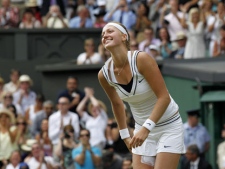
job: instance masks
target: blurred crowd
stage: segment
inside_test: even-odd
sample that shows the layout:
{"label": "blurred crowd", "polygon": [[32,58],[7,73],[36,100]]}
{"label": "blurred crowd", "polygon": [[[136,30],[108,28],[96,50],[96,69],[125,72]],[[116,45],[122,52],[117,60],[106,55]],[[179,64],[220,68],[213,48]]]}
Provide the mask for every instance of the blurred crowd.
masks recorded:
{"label": "blurred crowd", "polygon": [[[119,130],[115,119],[110,117],[107,113],[107,108],[103,100],[96,98],[94,89],[90,87],[80,88],[79,85],[81,83],[77,77],[69,76],[65,82],[65,88],[63,88],[56,93],[57,97],[53,100],[46,99],[44,94],[38,93],[33,90],[33,82],[30,76],[26,74],[21,74],[20,70],[12,69],[9,76],[11,81],[7,82],[0,76],[0,169],[132,169],[132,155],[119,135]],[[205,155],[210,148],[210,136],[205,126],[200,123],[199,118],[201,117],[199,109],[187,110],[187,120],[184,124],[184,142],[187,149],[187,153],[181,156],[181,169],[191,169],[190,166],[195,165],[202,169],[212,169],[211,165],[205,160]],[[218,146],[217,163],[220,169],[225,169],[224,146],[225,140]],[[135,122],[126,104],[124,104],[127,119],[127,125],[132,138]],[[225,139],[225,126],[221,134],[221,138]]]}
{"label": "blurred crowd", "polygon": [[[158,60],[169,58],[182,59],[214,57],[223,55],[225,50],[225,5],[223,1],[217,0],[2,0],[0,10],[0,28],[7,29],[13,28],[28,29],[48,28],[52,29],[69,28],[73,29],[80,28],[101,28],[111,21],[116,21],[125,25],[129,32],[130,36],[130,46],[131,50],[138,50],[145,51]],[[95,54],[93,63],[100,62]],[[83,63],[84,55],[79,64]],[[87,64],[92,63],[90,59]],[[98,51],[99,55],[102,51]]]}

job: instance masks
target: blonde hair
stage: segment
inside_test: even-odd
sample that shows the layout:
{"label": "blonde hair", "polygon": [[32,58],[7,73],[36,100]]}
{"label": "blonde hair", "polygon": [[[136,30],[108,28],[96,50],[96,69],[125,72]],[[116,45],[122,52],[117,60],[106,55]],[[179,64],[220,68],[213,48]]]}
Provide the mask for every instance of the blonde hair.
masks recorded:
{"label": "blonde hair", "polygon": [[[107,107],[106,106],[102,101],[98,100],[99,106],[101,108],[106,112],[107,112]],[[88,112],[91,112],[91,109],[93,105],[91,102],[88,104]]]}
{"label": "blonde hair", "polygon": [[193,8],[189,11],[188,15],[188,18],[189,22],[192,22],[192,15],[197,12],[199,13],[199,9],[197,8]]}

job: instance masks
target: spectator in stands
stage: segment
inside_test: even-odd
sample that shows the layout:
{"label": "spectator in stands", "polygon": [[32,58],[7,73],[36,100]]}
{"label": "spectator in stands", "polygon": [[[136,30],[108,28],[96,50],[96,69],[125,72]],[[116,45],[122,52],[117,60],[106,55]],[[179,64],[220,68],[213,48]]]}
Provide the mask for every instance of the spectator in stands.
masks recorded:
{"label": "spectator in stands", "polygon": [[13,93],[17,91],[19,86],[19,83],[20,71],[15,69],[11,69],[10,74],[10,82],[9,82],[4,85],[4,91]]}
{"label": "spectator in stands", "polygon": [[10,3],[10,0],[2,0],[2,7],[0,9],[0,27],[5,28],[18,27],[18,24],[20,20],[19,15],[19,9],[16,7],[12,7]]}
{"label": "spectator in stands", "polygon": [[110,11],[105,15],[104,20],[107,22],[114,21],[122,23],[125,27],[129,30],[133,28],[136,22],[136,16],[134,12],[129,9],[128,5],[126,0],[120,0],[118,4],[114,9]]}
{"label": "spectator in stands", "polygon": [[132,158],[124,158],[123,160],[122,169],[132,169]]}
{"label": "spectator in stands", "polygon": [[170,41],[170,37],[168,31],[166,27],[162,27],[161,29],[160,27],[159,33],[159,37],[161,41],[160,48],[160,53],[159,53],[162,57],[164,59],[169,58],[169,57],[171,54],[173,49],[172,48],[172,43]]}
{"label": "spectator in stands", "polygon": [[223,25],[220,30],[220,35],[221,35],[219,39],[216,41],[215,41],[214,45],[213,56],[215,57],[220,56],[225,53],[225,25]]}
{"label": "spectator in stands", "polygon": [[137,18],[136,23],[134,29],[136,31],[137,35],[137,41],[138,43],[144,40],[144,32],[145,28],[147,28],[151,26],[151,22],[148,18],[149,9],[148,9],[147,5],[143,2],[138,5],[137,16]]}
{"label": "spectator in stands", "polygon": [[60,97],[58,101],[58,111],[52,114],[49,118],[49,130],[48,128],[49,133],[48,133],[53,145],[53,156],[56,156],[55,151],[60,138],[60,134],[62,133],[64,126],[70,124],[73,126],[74,130],[74,134],[75,138],[78,138],[80,129],[78,115],[74,113],[69,111],[70,104],[70,100],[66,97]]}
{"label": "spectator in stands", "polygon": [[61,137],[57,146],[56,154],[61,160],[65,169],[74,169],[74,161],[72,157],[72,150],[76,148],[78,145],[78,140],[75,140],[74,133],[74,129],[72,125],[67,125],[63,128],[63,132],[61,136],[59,137]]}
{"label": "spectator in stands", "polygon": [[207,130],[199,121],[200,114],[198,109],[194,109],[196,110],[191,110],[187,111],[188,117],[188,121],[184,123],[184,143],[186,147],[186,148],[190,145],[195,144],[198,146],[201,157],[202,155],[203,157],[208,150],[210,146],[210,138],[209,134]]}
{"label": "spectator in stands", "polygon": [[64,0],[43,0],[43,2],[41,8],[41,14],[42,16],[46,16],[49,11],[49,10],[51,6],[55,5],[59,6],[60,10],[60,11],[64,17],[66,13],[65,10],[65,5],[66,7],[65,2]]}
{"label": "spectator in stands", "polygon": [[214,16],[213,16],[209,18],[208,25],[210,25],[210,28],[212,32],[210,44],[210,56],[213,56],[214,47],[214,43],[220,39],[220,29],[225,23],[225,4],[223,2],[219,2],[217,6],[217,12],[214,18]]}
{"label": "spectator in stands", "polygon": [[52,146],[51,141],[48,135],[48,124],[49,126],[48,121],[48,119],[43,119],[41,125],[41,129],[40,133],[35,136],[35,138],[41,147],[44,152],[45,155],[48,156],[52,156]]}
{"label": "spectator in stands", "polygon": [[103,62],[107,61],[111,56],[110,52],[104,48],[104,47],[101,42],[98,47],[98,52],[102,58]]}
{"label": "spectator in stands", "polygon": [[33,169],[38,168],[42,169],[51,168],[55,169],[60,165],[56,163],[51,156],[45,156],[44,152],[41,148],[41,146],[37,143],[36,143],[32,145],[32,150],[31,152],[32,156],[27,162],[27,163],[29,167],[29,168]]}
{"label": "spectator in stands", "polygon": [[4,80],[1,76],[0,79],[0,104],[2,101],[2,96],[4,92],[3,87],[4,89],[4,84],[5,84]]}
{"label": "spectator in stands", "polygon": [[88,8],[83,5],[79,5],[81,6],[78,6],[77,11],[77,16],[76,16],[70,20],[69,25],[70,28],[91,28],[93,27],[93,23],[90,17],[90,15],[88,9]]}
{"label": "spectator in stands", "polygon": [[78,78],[77,78],[73,76],[69,76],[67,79],[66,85],[66,89],[59,93],[57,100],[58,101],[60,97],[65,97],[69,98],[70,102],[69,110],[72,112],[75,112],[76,110],[76,108],[79,103],[83,98],[85,94],[84,93],[83,91],[79,90],[78,84],[79,84]]}
{"label": "spectator in stands", "polygon": [[[81,118],[81,121],[85,124],[84,127],[90,131],[90,142],[91,146],[97,146],[101,149],[103,149],[105,147],[106,143],[105,133],[107,125],[107,120],[108,118],[106,112],[107,112],[106,107],[104,103],[96,99],[94,95],[94,90],[88,87],[85,87],[85,96],[82,101],[81,101],[77,107],[77,111]],[[89,100],[90,102],[88,106],[88,112],[84,110],[86,110],[86,106],[88,102]]]}
{"label": "spectator in stands", "polygon": [[103,150],[102,159],[102,168],[105,169],[121,169],[123,164],[123,160],[120,156],[115,153],[114,153],[113,149],[105,149],[107,150]]}
{"label": "spectator in stands", "polygon": [[13,104],[13,97],[12,93],[8,92],[3,92],[2,97],[2,103],[0,103],[0,108],[9,108],[11,106],[15,106],[16,110],[16,116],[19,115],[25,116],[24,115],[20,105],[18,104]]}
{"label": "spectator in stands", "polygon": [[223,140],[217,147],[217,162],[219,169],[224,169],[225,167],[225,125],[224,125],[222,130],[221,132],[221,136]]}
{"label": "spectator in stands", "polygon": [[16,91],[13,95],[13,102],[14,104],[18,104],[20,105],[23,112],[21,113],[25,114],[25,112],[29,107],[31,105],[35,104],[36,97],[36,93],[30,89],[33,83],[30,77],[29,76],[24,74],[25,75],[21,75],[19,79],[19,87],[18,91]]}
{"label": "spectator in stands", "polygon": [[86,51],[78,55],[77,60],[77,65],[94,64],[98,64],[103,63],[103,60],[99,53],[95,52],[95,42],[93,38],[89,38],[84,41],[84,50]]}
{"label": "spectator in stands", "polygon": [[160,54],[160,50],[158,46],[154,45],[150,45],[149,47],[151,55],[155,60],[163,60],[163,58]]}
{"label": "spectator in stands", "polygon": [[21,155],[19,151],[17,150],[16,150],[12,152],[10,156],[10,161],[9,159],[10,163],[6,166],[6,169],[19,169],[21,160]]}
{"label": "spectator in stands", "polygon": [[49,11],[45,17],[44,16],[43,23],[44,27],[49,28],[56,28],[54,29],[61,28],[68,28],[68,22],[66,18],[65,19],[61,12],[59,6],[55,5],[52,5],[49,10]]}
{"label": "spectator in stands", "polygon": [[133,51],[138,50],[138,42],[135,40],[131,40],[130,43],[130,50]]}
{"label": "spectator in stands", "polygon": [[28,126],[24,117],[22,116],[18,116],[16,120],[16,143],[18,146],[20,150],[21,148],[21,146],[26,143],[27,139],[29,139],[30,135],[29,135],[27,126]]}
{"label": "spectator in stands", "polygon": [[182,32],[178,32],[177,35],[177,37],[175,41],[178,45],[178,46],[177,50],[173,51],[170,56],[170,58],[181,59],[183,59],[184,54],[185,50],[186,42],[186,35]]}
{"label": "spectator in stands", "polygon": [[105,17],[103,16],[107,13],[106,12],[105,10],[100,8],[96,8],[93,12],[94,15],[96,19],[94,23],[94,28],[102,28],[108,23],[106,22],[105,22],[103,18]]}
{"label": "spectator in stands", "polygon": [[200,156],[200,153],[197,145],[191,145],[187,147],[187,151],[185,155],[188,160],[187,162],[183,168],[184,169],[212,169],[212,167],[204,158]]}
{"label": "spectator in stands", "polygon": [[54,109],[54,103],[50,100],[48,100],[43,103],[43,108],[40,112],[39,111],[36,115],[33,121],[32,130],[31,128],[31,133],[32,137],[34,137],[38,134],[40,134],[41,130],[41,128],[42,120],[47,119],[49,119],[50,115],[53,113]]}
{"label": "spectator in stands", "polygon": [[22,29],[30,29],[37,28],[41,28],[42,26],[40,22],[41,21],[36,20],[35,16],[32,10],[28,8],[28,9],[25,10],[23,14],[23,19],[21,23],[19,24],[19,28]]}
{"label": "spectator in stands", "polygon": [[151,54],[149,49],[149,45],[154,44],[152,45],[160,46],[160,40],[155,38],[154,37],[154,32],[153,28],[149,27],[150,28],[145,28],[144,32],[145,38],[142,42],[139,43],[139,47],[138,47],[140,51],[144,51],[148,53],[149,54]]}
{"label": "spectator in stands", "polygon": [[27,0],[25,4],[26,8],[32,10],[33,13],[36,20],[37,20],[41,23],[42,23],[42,19],[39,6],[38,5],[37,0]]}
{"label": "spectator in stands", "polygon": [[[189,12],[188,20],[187,22],[185,17],[181,21],[183,28],[187,29],[188,33],[187,34],[187,43],[185,48],[184,59],[190,59],[201,58],[205,58],[206,56],[206,49],[204,39],[204,32],[206,24],[206,21],[204,17],[202,17],[203,15],[202,11],[201,11],[197,8],[192,8]],[[183,16],[185,16],[186,11],[185,12],[186,8],[182,9],[184,13]]]}
{"label": "spectator in stands", "polygon": [[176,33],[181,31],[185,32],[185,30],[182,26],[180,22],[180,20],[184,17],[182,12],[177,10],[179,9],[178,3],[178,0],[169,0],[170,10],[169,14],[165,15],[167,8],[166,4],[162,10],[160,18],[161,25],[167,27],[170,36],[170,40],[173,41],[176,39]]}
{"label": "spectator in stands", "polygon": [[4,163],[4,161],[9,159],[11,154],[17,147],[15,143],[16,137],[16,131],[15,127],[11,127],[12,123],[13,125],[15,121],[13,114],[7,109],[3,109],[5,108],[1,109],[0,110],[0,136],[1,134],[0,141],[1,144],[0,149],[0,161]]}
{"label": "spectator in stands", "polygon": [[85,129],[81,129],[80,134],[80,144],[77,148],[73,149],[72,153],[73,161],[74,159],[74,164],[76,169],[95,169],[95,167],[100,165],[101,159],[101,150],[97,147],[93,147],[91,146],[89,141],[90,139],[90,134],[89,130]]}
{"label": "spectator in stands", "polygon": [[30,133],[32,129],[31,128],[33,124],[35,118],[38,113],[40,113],[41,110],[43,110],[43,103],[45,100],[44,96],[41,94],[37,94],[35,101],[35,103],[29,106],[25,113],[25,118],[27,123],[29,127],[29,129]]}

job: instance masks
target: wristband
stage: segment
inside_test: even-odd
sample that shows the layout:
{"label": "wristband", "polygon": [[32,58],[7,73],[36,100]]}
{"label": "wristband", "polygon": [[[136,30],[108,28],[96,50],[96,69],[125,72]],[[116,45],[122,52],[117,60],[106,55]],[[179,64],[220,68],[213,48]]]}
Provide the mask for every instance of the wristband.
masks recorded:
{"label": "wristband", "polygon": [[142,126],[146,128],[150,131],[152,131],[152,130],[155,126],[155,124],[152,120],[148,119],[147,119]]}
{"label": "wristband", "polygon": [[126,129],[119,130],[120,135],[121,139],[124,139],[130,137],[129,131],[128,128],[124,128]]}

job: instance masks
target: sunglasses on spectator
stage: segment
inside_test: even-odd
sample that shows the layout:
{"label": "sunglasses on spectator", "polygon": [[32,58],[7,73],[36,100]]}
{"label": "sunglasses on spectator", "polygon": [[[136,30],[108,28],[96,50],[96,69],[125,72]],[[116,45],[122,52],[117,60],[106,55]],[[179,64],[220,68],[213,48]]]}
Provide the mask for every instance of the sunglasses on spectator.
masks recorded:
{"label": "sunglasses on spectator", "polygon": [[90,137],[90,135],[88,134],[81,134],[80,137]]}
{"label": "sunglasses on spectator", "polygon": [[4,99],[8,99],[6,98],[12,99],[14,97],[10,96],[4,96]]}
{"label": "sunglasses on spectator", "polygon": [[20,125],[26,125],[26,122],[18,122],[15,124]]}

